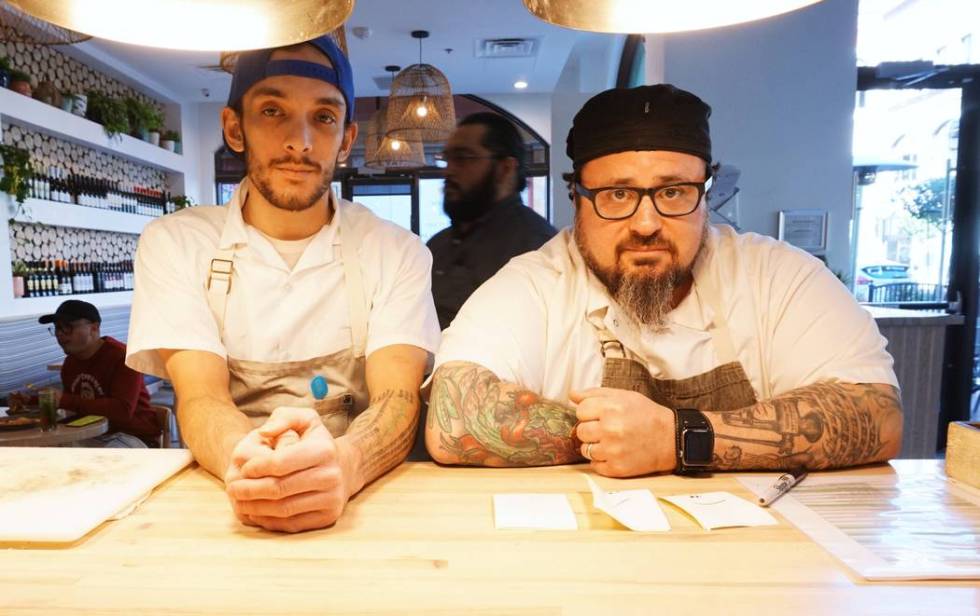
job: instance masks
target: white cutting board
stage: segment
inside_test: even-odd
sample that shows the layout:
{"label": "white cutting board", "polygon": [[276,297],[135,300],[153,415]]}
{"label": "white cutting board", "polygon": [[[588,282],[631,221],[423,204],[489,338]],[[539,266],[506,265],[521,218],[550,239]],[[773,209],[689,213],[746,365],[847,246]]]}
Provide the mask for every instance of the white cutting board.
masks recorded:
{"label": "white cutting board", "polygon": [[192,461],[190,451],[182,449],[112,449],[44,447],[40,448],[2,447],[0,451],[0,542],[74,542],[106,520],[131,507],[158,485]]}

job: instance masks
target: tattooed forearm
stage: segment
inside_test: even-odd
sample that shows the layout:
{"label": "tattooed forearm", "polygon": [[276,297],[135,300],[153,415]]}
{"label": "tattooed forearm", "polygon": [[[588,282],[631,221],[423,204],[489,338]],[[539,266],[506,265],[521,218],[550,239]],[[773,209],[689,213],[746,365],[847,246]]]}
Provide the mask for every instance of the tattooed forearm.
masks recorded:
{"label": "tattooed forearm", "polygon": [[418,421],[419,396],[417,392],[400,389],[389,389],[372,396],[370,406],[353,421],[344,437],[360,452],[362,461],[361,468],[364,484],[369,483],[400,463],[411,449]]}
{"label": "tattooed forearm", "polygon": [[538,394],[500,380],[490,371],[476,364],[463,362],[453,362],[441,366],[434,377],[426,428],[427,445],[433,458],[442,463],[490,466],[530,466],[563,464],[580,460],[580,444],[573,434],[576,422],[575,409],[541,398]]}
{"label": "tattooed forearm", "polygon": [[749,407],[726,412],[706,412],[715,432],[714,467],[721,470],[744,469],[781,469],[801,466],[812,469],[843,467],[886,460],[897,455],[901,443],[902,421],[901,406],[897,390],[889,385],[870,384],[820,383],[799,388]]}

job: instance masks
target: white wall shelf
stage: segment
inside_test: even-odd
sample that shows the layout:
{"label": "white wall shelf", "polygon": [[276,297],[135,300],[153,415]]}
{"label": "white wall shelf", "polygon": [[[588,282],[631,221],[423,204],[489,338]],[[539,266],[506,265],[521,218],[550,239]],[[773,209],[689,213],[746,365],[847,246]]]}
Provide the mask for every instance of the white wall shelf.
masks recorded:
{"label": "white wall shelf", "polygon": [[8,217],[19,223],[37,224],[133,234],[141,234],[145,226],[156,218],[135,214],[125,213],[104,209],[38,199],[27,199],[21,207],[13,200],[9,198]]}
{"label": "white wall shelf", "polygon": [[101,125],[8,89],[0,88],[0,119],[55,136],[61,139],[169,172],[184,173],[186,164],[184,157],[127,135],[121,135],[111,138],[106,135]]}
{"label": "white wall shelf", "polygon": [[53,313],[62,302],[71,299],[76,299],[88,302],[100,309],[115,306],[129,306],[132,302],[133,291],[123,291],[121,292],[97,293],[41,297],[17,298],[8,301],[0,318],[6,319]]}

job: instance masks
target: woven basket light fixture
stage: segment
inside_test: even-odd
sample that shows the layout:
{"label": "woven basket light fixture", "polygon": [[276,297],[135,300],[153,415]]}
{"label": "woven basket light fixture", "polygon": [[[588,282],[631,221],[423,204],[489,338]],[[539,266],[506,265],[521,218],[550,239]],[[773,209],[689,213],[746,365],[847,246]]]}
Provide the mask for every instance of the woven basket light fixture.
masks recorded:
{"label": "woven basket light fixture", "polygon": [[388,135],[406,138],[416,137],[428,142],[437,142],[446,140],[455,128],[455,106],[449,82],[443,73],[431,65],[422,63],[422,40],[430,35],[426,30],[412,31],[412,37],[419,40],[419,63],[407,67],[394,77],[389,98],[387,121]]}
{"label": "woven basket light fixture", "polygon": [[[399,168],[413,168],[425,166],[424,144],[417,134],[407,132],[399,137],[388,135],[387,126],[387,106],[383,106],[372,115],[367,124],[365,134],[365,166],[376,169]],[[401,67],[390,65],[384,68],[393,74],[399,71]]]}

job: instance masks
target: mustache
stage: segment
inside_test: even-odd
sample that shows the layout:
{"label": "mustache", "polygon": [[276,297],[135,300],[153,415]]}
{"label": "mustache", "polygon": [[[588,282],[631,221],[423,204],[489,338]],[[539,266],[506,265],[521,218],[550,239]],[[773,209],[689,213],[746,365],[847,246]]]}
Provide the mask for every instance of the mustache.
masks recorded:
{"label": "mustache", "polygon": [[287,155],[270,161],[269,166],[291,165],[292,166],[302,166],[314,168],[318,171],[322,170],[321,164],[305,156],[298,158],[292,157]]}
{"label": "mustache", "polygon": [[448,179],[444,180],[444,189],[447,188],[451,188],[458,191],[460,190],[460,186],[456,182],[452,180]]}
{"label": "mustache", "polygon": [[621,253],[628,250],[639,249],[650,249],[652,248],[665,250],[673,255],[677,255],[677,246],[672,242],[658,235],[648,236],[633,236],[627,241],[617,246],[617,252]]}

